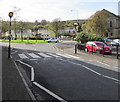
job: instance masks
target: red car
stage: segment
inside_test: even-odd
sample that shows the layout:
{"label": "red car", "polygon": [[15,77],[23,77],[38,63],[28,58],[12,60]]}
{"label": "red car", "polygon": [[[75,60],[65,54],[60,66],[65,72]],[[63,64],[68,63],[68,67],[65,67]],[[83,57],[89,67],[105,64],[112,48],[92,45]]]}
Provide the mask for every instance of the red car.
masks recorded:
{"label": "red car", "polygon": [[[111,48],[104,43],[99,41],[88,41],[86,44],[85,52],[86,50],[86,52],[94,50],[92,51],[94,52],[103,53],[107,53],[111,54],[112,52]],[[104,50],[103,48],[104,45]]]}

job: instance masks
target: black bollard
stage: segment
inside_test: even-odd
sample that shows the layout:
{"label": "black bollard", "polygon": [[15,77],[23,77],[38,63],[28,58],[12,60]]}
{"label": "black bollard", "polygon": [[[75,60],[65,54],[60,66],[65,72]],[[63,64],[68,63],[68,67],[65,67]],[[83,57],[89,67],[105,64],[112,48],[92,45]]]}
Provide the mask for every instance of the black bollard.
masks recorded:
{"label": "black bollard", "polygon": [[104,51],[105,53],[104,48],[104,44],[103,47],[103,54],[102,52],[104,58]]}
{"label": "black bollard", "polygon": [[92,45],[92,55],[93,53],[93,43]]}
{"label": "black bollard", "polygon": [[77,44],[75,44],[75,54],[77,54]]}
{"label": "black bollard", "polygon": [[116,45],[117,55],[117,60],[119,58],[118,47],[120,45]]}

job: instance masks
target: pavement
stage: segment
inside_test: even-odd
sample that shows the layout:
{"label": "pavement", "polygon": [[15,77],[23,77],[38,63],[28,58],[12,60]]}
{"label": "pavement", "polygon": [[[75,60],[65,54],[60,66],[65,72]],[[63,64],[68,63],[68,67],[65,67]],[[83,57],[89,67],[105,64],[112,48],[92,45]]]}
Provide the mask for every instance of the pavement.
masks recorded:
{"label": "pavement", "polygon": [[33,98],[31,93],[27,85],[24,80],[24,78],[22,78],[22,76],[17,68],[17,67],[12,59],[13,58],[8,59],[8,55],[7,54],[8,50],[7,47],[5,47],[0,46],[1,47],[2,47],[2,101],[5,102],[3,101],[7,102],[6,101],[8,102],[12,100],[12,101],[14,100],[15,102],[15,100],[19,101],[24,100],[32,100],[35,98]]}

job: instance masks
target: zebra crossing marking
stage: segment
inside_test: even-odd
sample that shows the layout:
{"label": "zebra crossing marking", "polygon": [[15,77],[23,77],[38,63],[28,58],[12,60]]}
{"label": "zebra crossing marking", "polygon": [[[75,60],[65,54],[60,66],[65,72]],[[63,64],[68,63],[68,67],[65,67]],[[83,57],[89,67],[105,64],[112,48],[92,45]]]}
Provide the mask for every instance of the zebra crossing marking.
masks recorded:
{"label": "zebra crossing marking", "polygon": [[22,59],[29,58],[24,54],[18,54],[18,56]]}
{"label": "zebra crossing marking", "polygon": [[54,57],[61,57],[59,56],[51,53],[47,53],[50,55]]}
{"label": "zebra crossing marking", "polygon": [[[21,59],[29,58],[30,59],[29,56],[32,57],[33,59],[37,59],[42,57],[44,57],[44,58],[52,58],[52,57],[60,58],[60,57],[66,57],[66,58],[77,58],[78,59],[78,57],[66,54],[64,55],[64,54],[60,54],[61,53],[53,54],[53,53],[47,53],[47,54],[46,53],[37,53],[36,55],[35,53],[26,53],[27,55],[24,54],[18,54]],[[27,55],[29,55],[28,57]]]}
{"label": "zebra crossing marking", "polygon": [[53,57],[48,55],[47,55],[43,53],[37,53],[41,56],[46,57]]}
{"label": "zebra crossing marking", "polygon": [[28,53],[28,55],[29,55],[33,58],[41,58],[41,57],[33,53]]}

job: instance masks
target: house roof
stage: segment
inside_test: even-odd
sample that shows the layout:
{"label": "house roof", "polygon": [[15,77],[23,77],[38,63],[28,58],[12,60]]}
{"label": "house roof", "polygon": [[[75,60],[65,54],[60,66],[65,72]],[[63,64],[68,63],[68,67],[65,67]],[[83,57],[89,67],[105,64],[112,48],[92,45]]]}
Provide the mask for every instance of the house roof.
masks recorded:
{"label": "house roof", "polygon": [[120,17],[115,14],[105,9],[101,10],[104,11],[117,17]]}
{"label": "house roof", "polygon": [[105,9],[98,11],[91,16],[89,17],[92,18],[97,14],[102,13],[100,12],[105,12],[114,16],[120,18],[120,16],[118,16],[111,12]]}

